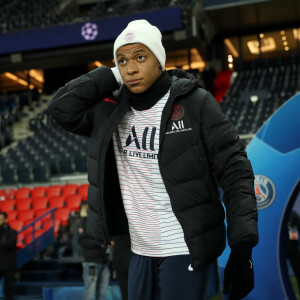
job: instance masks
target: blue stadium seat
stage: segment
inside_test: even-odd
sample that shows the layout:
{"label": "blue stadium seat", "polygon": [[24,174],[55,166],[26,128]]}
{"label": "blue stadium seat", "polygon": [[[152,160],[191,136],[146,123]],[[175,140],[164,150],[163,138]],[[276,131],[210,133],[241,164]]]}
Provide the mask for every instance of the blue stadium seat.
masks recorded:
{"label": "blue stadium seat", "polygon": [[14,184],[18,183],[18,176],[17,172],[16,167],[15,165],[11,163],[3,167],[3,174],[2,172],[3,178],[3,184]]}

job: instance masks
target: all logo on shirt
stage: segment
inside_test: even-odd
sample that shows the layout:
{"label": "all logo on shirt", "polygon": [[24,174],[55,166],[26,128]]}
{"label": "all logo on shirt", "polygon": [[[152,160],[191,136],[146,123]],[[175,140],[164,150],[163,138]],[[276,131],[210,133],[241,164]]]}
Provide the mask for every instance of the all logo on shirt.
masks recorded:
{"label": "all logo on shirt", "polygon": [[[156,127],[152,127],[152,129],[150,130],[149,131],[150,127],[145,127],[144,130],[142,138],[142,144],[138,139],[136,133],[135,126],[132,126],[132,132],[127,138],[125,147],[131,146],[129,145],[134,142],[136,146],[137,149],[139,149],[155,151],[154,146],[155,132],[156,134]],[[149,141],[148,139],[149,137]]]}
{"label": "all logo on shirt", "polygon": [[[127,138],[124,146],[121,146],[121,141],[120,144],[119,150],[123,155],[128,156],[130,156],[142,158],[152,159],[156,159],[158,158],[158,154],[150,152],[156,152],[154,144],[156,131],[156,127],[145,127],[141,138],[138,137],[135,126],[132,126],[131,131],[128,136]],[[136,151],[138,150],[143,150],[141,151]]]}

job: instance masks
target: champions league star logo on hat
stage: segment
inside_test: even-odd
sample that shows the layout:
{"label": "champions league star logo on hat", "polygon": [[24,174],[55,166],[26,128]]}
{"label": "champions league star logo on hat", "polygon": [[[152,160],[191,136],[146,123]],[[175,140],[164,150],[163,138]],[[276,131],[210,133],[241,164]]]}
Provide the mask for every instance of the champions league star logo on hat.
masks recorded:
{"label": "champions league star logo on hat", "polygon": [[93,40],[97,37],[98,33],[98,28],[96,24],[89,22],[85,24],[84,24],[81,29],[81,34],[85,40]]}
{"label": "champions league star logo on hat", "polygon": [[268,207],[274,202],[276,194],[275,186],[273,182],[267,177],[263,175],[255,175],[254,186],[255,184],[255,192],[257,203],[257,208],[260,210],[264,209]]}

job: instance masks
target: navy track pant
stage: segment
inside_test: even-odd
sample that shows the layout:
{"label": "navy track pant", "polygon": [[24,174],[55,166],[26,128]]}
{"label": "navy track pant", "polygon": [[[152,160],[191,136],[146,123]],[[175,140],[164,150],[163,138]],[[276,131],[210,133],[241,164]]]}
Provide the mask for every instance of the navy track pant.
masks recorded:
{"label": "navy track pant", "polygon": [[139,255],[132,253],[129,270],[128,290],[129,296],[129,300],[200,300],[204,299],[205,292],[209,279],[212,268],[212,264],[208,266],[199,271],[190,271],[189,266],[191,262],[191,259],[189,255],[182,255],[166,257],[148,257]]}

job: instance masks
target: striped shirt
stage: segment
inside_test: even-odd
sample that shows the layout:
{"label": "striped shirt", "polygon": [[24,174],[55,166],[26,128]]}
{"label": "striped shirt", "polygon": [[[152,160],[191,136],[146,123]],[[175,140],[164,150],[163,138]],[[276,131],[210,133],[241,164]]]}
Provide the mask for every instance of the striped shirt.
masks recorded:
{"label": "striped shirt", "polygon": [[158,160],[160,127],[162,112],[169,96],[169,92],[150,109],[143,111],[138,111],[132,108],[127,112],[113,136],[113,142],[123,202],[128,220],[131,239],[131,246],[134,253],[141,255],[153,257],[161,257],[186,254],[190,254],[185,242],[182,228],[172,210],[169,196],[165,188],[159,168]]}

